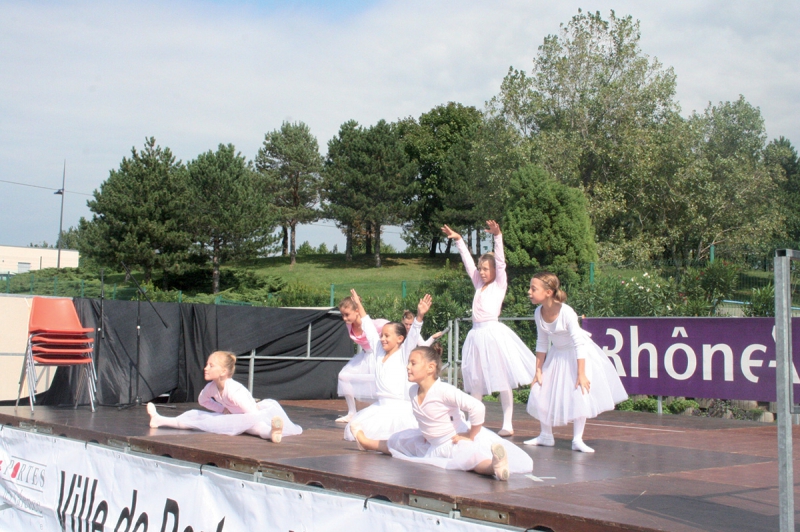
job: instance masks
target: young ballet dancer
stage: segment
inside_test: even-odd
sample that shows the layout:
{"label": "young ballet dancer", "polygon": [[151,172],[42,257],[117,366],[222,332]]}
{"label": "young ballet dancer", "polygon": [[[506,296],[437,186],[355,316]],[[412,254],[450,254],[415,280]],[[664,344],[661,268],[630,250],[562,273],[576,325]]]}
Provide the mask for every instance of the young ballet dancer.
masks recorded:
{"label": "young ballet dancer", "polygon": [[502,235],[499,225],[493,220],[488,220],[486,231],[494,236],[494,253],[488,253],[481,256],[476,267],[469,250],[459,234],[446,225],[442,229],[444,234],[455,241],[466,270],[476,290],[472,307],[472,327],[465,340],[462,350],[462,373],[465,391],[478,399],[495,391],[499,392],[503,415],[503,425],[498,434],[504,437],[513,435],[512,419],[513,411],[513,390],[521,385],[530,383],[535,373],[536,363],[532,352],[509,327],[498,321],[507,288],[506,266],[504,256]]}
{"label": "young ballet dancer", "polygon": [[417,315],[408,334],[401,323],[393,322],[385,324],[379,337],[375,331],[367,314],[355,290],[350,291],[360,314],[364,331],[368,338],[375,357],[375,374],[377,394],[377,402],[358,412],[345,428],[344,438],[350,442],[355,439],[350,429],[355,422],[369,438],[386,439],[392,434],[410,428],[418,428],[416,423],[407,394],[408,383],[406,369],[409,353],[417,345],[424,316],[431,306],[431,297],[428,293],[418,302]]}
{"label": "young ballet dancer", "polygon": [[[408,389],[414,415],[419,425],[419,429],[410,429],[394,434],[386,440],[378,440],[367,437],[356,423],[351,423],[351,430],[355,433],[357,443],[362,450],[379,451],[401,459],[428,464],[447,469],[470,471],[485,475],[493,475],[499,480],[508,480],[510,473],[530,473],[533,468],[533,462],[529,455],[516,446],[483,427],[485,408],[483,403],[438,378],[441,367],[441,350],[421,345],[411,352],[407,366],[408,379],[413,385]],[[464,420],[462,412],[467,413],[469,421]]]}
{"label": "young ballet dancer", "polygon": [[535,321],[537,328],[537,340],[536,347],[537,367],[531,388],[527,409],[529,414],[540,421],[541,429],[539,436],[523,443],[527,445],[554,446],[552,427],[573,423],[572,450],[589,453],[595,451],[583,442],[583,433],[587,418],[592,418],[605,411],[613,410],[615,404],[628,398],[614,366],[601,349],[580,326],[576,312],[566,303],[567,295],[561,288],[558,276],[548,272],[539,272],[532,278],[528,295],[531,302],[538,306],[535,311]]}
{"label": "young ballet dancer", "polygon": [[[339,309],[351,339],[358,346],[359,351],[341,370],[338,377],[338,395],[345,398],[348,409],[347,414],[336,419],[336,423],[348,423],[357,412],[356,399],[363,402],[373,402],[377,399],[375,384],[375,360],[372,349],[362,328],[361,317],[352,298],[348,296],[339,303]],[[379,334],[383,327],[389,320],[375,319],[371,321]]]}
{"label": "young ballet dancer", "polygon": [[[447,329],[440,331],[435,333],[425,341],[421,336],[418,342],[418,346],[430,346],[446,333]],[[407,332],[409,331],[412,325],[415,318],[414,313],[409,310],[404,310],[402,321],[402,323],[405,327]]]}
{"label": "young ballet dancer", "polygon": [[253,434],[280,444],[282,437],[302,434],[302,428],[292,422],[278,403],[270,398],[256,402],[246,387],[232,379],[235,368],[236,357],[233,353],[225,351],[216,351],[209,356],[204,371],[204,379],[209,382],[199,394],[198,403],[213,412],[190,410],[174,418],[161,416],[153,403],[147,403],[147,411],[151,418],[150,426],[154,428],[165,427],[181,429],[195,429],[219,434],[236,435],[243,433]]}

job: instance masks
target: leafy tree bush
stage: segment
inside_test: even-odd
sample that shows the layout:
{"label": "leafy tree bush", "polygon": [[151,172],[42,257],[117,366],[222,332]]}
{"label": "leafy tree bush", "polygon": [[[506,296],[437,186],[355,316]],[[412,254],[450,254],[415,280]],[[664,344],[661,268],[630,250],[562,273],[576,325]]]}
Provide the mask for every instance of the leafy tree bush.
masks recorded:
{"label": "leafy tree bush", "polygon": [[503,224],[504,241],[507,260],[509,267],[548,268],[559,276],[563,284],[572,284],[580,280],[574,269],[579,265],[586,265],[596,260],[596,248],[591,224],[587,210],[587,202],[582,192],[559,183],[539,167],[529,165],[514,173],[509,185],[511,201],[507,208]]}
{"label": "leafy tree bush", "polygon": [[743,311],[746,317],[773,317],[775,314],[775,296],[774,287],[771,282],[769,285],[752,289],[751,301],[743,307]]}

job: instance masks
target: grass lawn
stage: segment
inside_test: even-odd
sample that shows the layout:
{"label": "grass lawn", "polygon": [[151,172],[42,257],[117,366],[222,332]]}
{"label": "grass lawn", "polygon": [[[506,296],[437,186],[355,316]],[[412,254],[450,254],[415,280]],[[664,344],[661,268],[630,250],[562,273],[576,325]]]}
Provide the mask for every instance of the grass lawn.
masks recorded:
{"label": "grass lawn", "polygon": [[[350,288],[354,288],[364,296],[393,295],[401,296],[403,283],[405,280],[407,291],[412,291],[423,281],[431,279],[447,264],[448,258],[442,254],[432,258],[425,254],[396,254],[382,255],[382,268],[374,268],[374,257],[361,255],[354,257],[352,262],[346,262],[344,254],[310,255],[298,256],[296,264],[291,267],[289,257],[274,257],[238,264],[238,267],[248,269],[259,275],[272,275],[280,277],[289,283],[302,284],[314,289],[328,292],[333,284],[335,292],[334,296],[337,301],[349,294]],[[457,254],[450,254],[449,259],[450,266],[462,268],[460,258]]]}

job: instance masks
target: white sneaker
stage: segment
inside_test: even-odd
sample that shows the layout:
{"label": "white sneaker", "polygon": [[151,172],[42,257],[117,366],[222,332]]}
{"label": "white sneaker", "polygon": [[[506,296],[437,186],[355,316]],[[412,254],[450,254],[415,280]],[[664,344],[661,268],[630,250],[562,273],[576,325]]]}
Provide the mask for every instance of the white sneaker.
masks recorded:
{"label": "white sneaker", "polygon": [[541,434],[535,438],[527,440],[523,442],[525,445],[540,446],[546,446],[550,447],[554,446],[554,438],[552,435],[548,436]]}
{"label": "white sneaker", "polygon": [[585,444],[582,440],[572,440],[572,450],[587,453],[595,453],[594,449]]}

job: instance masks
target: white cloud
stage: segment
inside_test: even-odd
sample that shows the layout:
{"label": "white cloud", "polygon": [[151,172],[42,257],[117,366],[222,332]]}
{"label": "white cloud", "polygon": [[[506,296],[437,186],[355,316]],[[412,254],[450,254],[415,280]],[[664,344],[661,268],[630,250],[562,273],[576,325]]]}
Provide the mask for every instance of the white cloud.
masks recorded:
{"label": "white cloud", "polygon": [[[577,12],[577,2],[495,1],[431,2],[394,0],[357,6],[346,11],[283,5],[271,9],[255,3],[147,2],[0,3],[0,179],[59,188],[63,161],[67,160],[67,190],[91,193],[131,150],[151,135],[185,161],[228,141],[253,158],[266,133],[287,120],[308,122],[322,149],[344,121],[353,118],[364,124],[422,114],[438,104],[455,101],[480,107],[496,93],[509,66],[529,69],[539,43]],[[630,2],[614,3],[618,15],[630,14],[641,21],[643,51],[675,69],[678,79],[678,98],[685,113],[743,94],[749,102],[761,108],[770,138],[783,135],[800,144],[798,70],[794,65],[800,43],[792,25],[799,15],[797,3],[706,2],[650,3]],[[0,182],[0,243],[15,245],[56,240],[60,199],[49,192]],[[75,225],[80,216],[89,216],[85,196],[67,195],[63,225]],[[306,229],[300,232],[300,241],[338,238],[337,231]],[[583,7],[607,15],[612,3],[600,2]]]}

